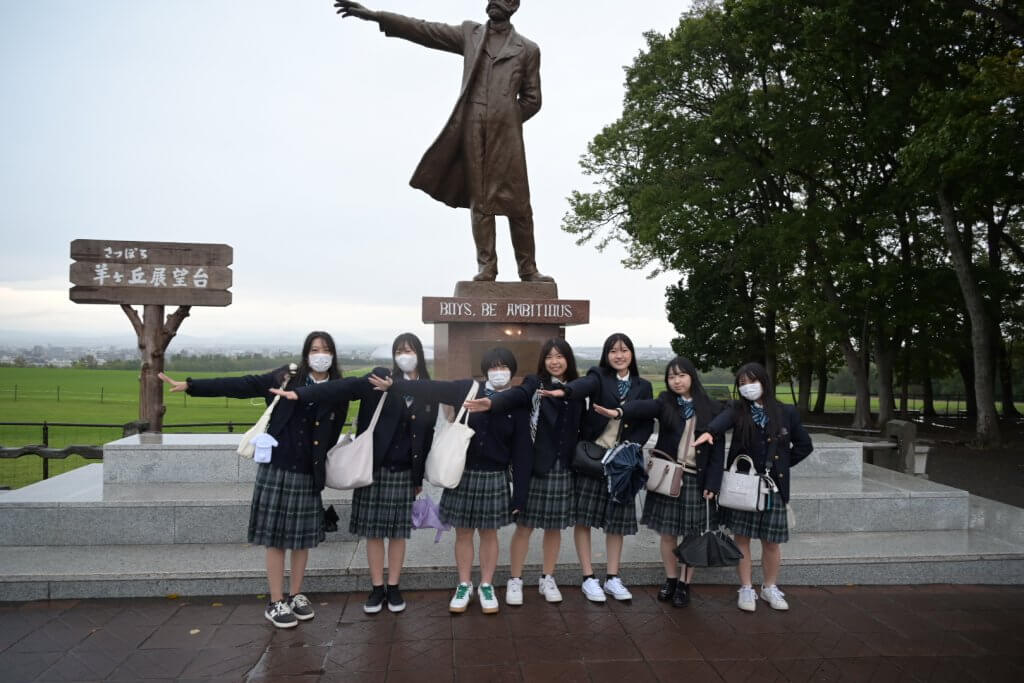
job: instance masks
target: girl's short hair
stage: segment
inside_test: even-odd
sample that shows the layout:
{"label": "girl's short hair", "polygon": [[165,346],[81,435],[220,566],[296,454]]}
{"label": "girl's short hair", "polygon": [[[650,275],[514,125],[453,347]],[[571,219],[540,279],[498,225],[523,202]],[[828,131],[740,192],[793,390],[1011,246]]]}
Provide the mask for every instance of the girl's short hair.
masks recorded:
{"label": "girl's short hair", "polygon": [[500,365],[508,367],[514,377],[516,373],[517,367],[517,362],[513,353],[507,349],[502,347],[496,347],[487,351],[483,356],[481,360],[481,372],[485,377],[490,369]]}

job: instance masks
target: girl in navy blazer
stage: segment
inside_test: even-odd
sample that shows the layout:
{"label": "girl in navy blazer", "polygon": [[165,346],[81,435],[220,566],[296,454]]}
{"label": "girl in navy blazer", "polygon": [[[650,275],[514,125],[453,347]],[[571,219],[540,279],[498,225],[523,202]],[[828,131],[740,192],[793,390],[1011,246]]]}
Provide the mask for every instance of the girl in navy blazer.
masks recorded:
{"label": "girl in navy blazer", "polygon": [[737,568],[741,580],[737,607],[752,613],[756,608],[757,593],[752,586],[752,565],[750,557],[750,538],[761,539],[764,580],[760,595],[775,610],[788,610],[788,604],[777,584],[781,561],[781,544],[788,541],[788,524],[786,508],[789,500],[790,469],[814,451],[812,441],[802,424],[797,410],[792,406],[780,404],[775,398],[773,384],[764,367],[757,363],[750,363],[737,370],[736,388],[741,396],[708,425],[707,430],[697,441],[698,445],[719,440],[727,429],[733,430],[728,456],[729,463],[742,454],[749,455],[759,473],[767,472],[777,489],[770,497],[766,510],[759,512],[725,510],[725,520],[744,556]]}
{"label": "girl in navy blazer", "polygon": [[[318,404],[281,401],[274,409],[266,432],[278,441],[271,454],[271,461],[258,467],[252,500],[248,534],[248,543],[266,546],[266,566],[271,597],[264,616],[277,627],[287,628],[315,617],[310,601],[300,592],[310,550],[325,539],[321,493],[325,480],[326,451],[336,442],[346,417],[349,404],[345,401]],[[269,404],[272,399],[271,390],[279,388],[289,375],[287,367],[261,375],[207,379],[189,379],[179,383],[161,373],[161,378],[170,385],[172,392],[184,391],[193,396],[225,396],[235,398],[262,398]],[[334,341],[327,332],[313,331],[305,339],[297,372],[288,382],[287,388],[292,389],[340,378]],[[290,595],[283,594],[285,550],[290,550]]]}
{"label": "girl in navy blazer", "polygon": [[561,530],[573,525],[573,476],[571,470],[571,460],[577,441],[584,406],[582,401],[542,396],[542,390],[557,389],[579,377],[572,347],[563,338],[551,338],[541,346],[536,374],[527,375],[520,386],[494,396],[469,403],[469,410],[490,410],[499,413],[514,408],[529,409],[531,439],[533,446],[532,469],[525,509],[516,519],[516,528],[510,544],[510,577],[506,591],[506,604],[519,606],[523,601],[522,571],[534,527],[543,529],[543,573],[539,581],[539,592],[547,602],[560,602],[562,598],[554,574],[561,543]]}
{"label": "girl in navy blazer", "polygon": [[[582,591],[590,601],[604,602],[607,594],[618,600],[630,600],[632,595],[618,576],[624,536],[637,533],[636,509],[633,500],[626,504],[611,503],[605,480],[576,475],[574,479],[574,539],[583,574]],[[576,400],[589,399],[591,404],[616,409],[632,401],[654,398],[651,383],[639,376],[633,343],[626,334],[614,333],[605,340],[599,366],[590,369],[586,376],[568,383],[565,388],[541,392],[546,396],[563,397]],[[583,415],[580,433],[580,440],[594,441],[607,448],[624,441],[645,444],[653,432],[653,419],[614,419],[592,410]],[[591,528],[603,528],[606,536],[607,562],[607,575],[603,587],[594,576],[591,557]]]}
{"label": "girl in navy blazer", "polygon": [[681,577],[675,552],[680,536],[702,533],[708,524],[717,525],[716,519],[708,520],[709,511],[706,502],[717,494],[721,482],[724,451],[724,442],[695,447],[694,442],[707,428],[712,419],[722,411],[722,404],[710,398],[704,390],[695,366],[689,359],[680,356],[669,362],[665,370],[665,384],[667,388],[657,399],[631,401],[614,411],[595,405],[595,410],[604,415],[629,420],[657,418],[660,423],[656,449],[684,467],[680,495],[674,498],[650,491],[646,494],[641,522],[660,534],[660,551],[667,578],[657,596],[660,601],[671,601],[675,607],[686,607],[689,603],[694,567],[685,567]]}
{"label": "girl in navy blazer", "polygon": [[[460,482],[455,488],[443,490],[440,506],[440,519],[456,528],[455,557],[460,582],[449,605],[449,610],[456,613],[465,612],[474,592],[471,578],[474,553],[474,533],[480,537],[480,567],[481,581],[477,592],[482,611],[486,614],[498,613],[499,605],[492,581],[499,555],[497,530],[511,522],[513,515],[524,508],[530,473],[531,455],[529,412],[522,407],[502,412],[472,413],[466,420],[474,432],[467,449],[465,468]],[[400,378],[387,380],[371,377],[371,381],[380,389],[391,387],[391,392],[411,395],[416,399],[461,407],[466,400],[473,380],[443,381],[429,380],[411,381]],[[517,366],[515,356],[504,347],[486,351],[481,362],[481,373],[488,378],[469,399],[494,396],[509,389]],[[511,469],[513,487],[511,495],[507,480]]]}
{"label": "girl in navy blazer", "polygon": [[[349,532],[366,539],[366,548],[372,586],[362,610],[369,614],[380,613],[385,602],[390,612],[402,612],[406,606],[398,585],[405,557],[406,541],[411,535],[412,503],[421,489],[426,455],[431,447],[437,408],[437,402],[416,399],[411,395],[392,392],[387,395],[373,435],[373,484],[353,490]],[[361,434],[368,428],[382,395],[365,379],[344,379],[300,388],[282,395],[293,400],[334,403],[350,400],[360,400],[356,433]],[[404,333],[395,338],[392,346],[393,368],[375,368],[371,374],[378,377],[401,377],[411,382],[430,379],[421,342],[414,334]],[[385,556],[387,560],[387,585],[384,580]]]}

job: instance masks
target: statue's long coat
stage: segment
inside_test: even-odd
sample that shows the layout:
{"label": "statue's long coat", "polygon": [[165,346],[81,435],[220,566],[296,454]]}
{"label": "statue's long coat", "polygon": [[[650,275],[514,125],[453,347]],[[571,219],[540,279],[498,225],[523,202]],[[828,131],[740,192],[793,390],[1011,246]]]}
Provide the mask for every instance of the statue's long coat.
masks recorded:
{"label": "statue's long coat", "polygon": [[471,84],[482,68],[482,60],[489,59],[484,50],[487,32],[486,25],[468,21],[458,26],[420,20],[382,11],[379,15],[379,26],[387,36],[403,38],[428,47],[464,55],[462,86],[458,100],[444,128],[422,158],[409,184],[452,207],[468,208],[472,205],[483,213],[510,216],[526,216],[531,214],[529,189],[521,124],[532,117],[541,107],[539,46],[509,28],[507,39],[491,68],[486,121],[486,151],[481,162],[467,159],[463,151],[463,138]]}

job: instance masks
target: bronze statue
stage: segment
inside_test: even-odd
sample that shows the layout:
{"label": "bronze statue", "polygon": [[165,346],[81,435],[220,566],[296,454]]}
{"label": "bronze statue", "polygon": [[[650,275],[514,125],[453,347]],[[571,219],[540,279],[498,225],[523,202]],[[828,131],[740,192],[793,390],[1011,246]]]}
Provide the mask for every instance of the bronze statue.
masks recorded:
{"label": "bronze statue", "polygon": [[485,26],[469,20],[458,26],[420,20],[392,13],[370,10],[356,2],[335,0],[339,14],[377,22],[385,36],[402,38],[430,48],[461,54],[465,58],[461,94],[442,132],[423,156],[409,184],[452,207],[470,209],[478,266],[474,281],[494,281],[498,273],[495,240],[495,215],[507,216],[520,280],[550,282],[554,279],[537,272],[532,214],[521,125],[541,109],[538,46],[515,31],[509,20],[521,3],[517,0],[489,0],[486,9],[489,20]]}

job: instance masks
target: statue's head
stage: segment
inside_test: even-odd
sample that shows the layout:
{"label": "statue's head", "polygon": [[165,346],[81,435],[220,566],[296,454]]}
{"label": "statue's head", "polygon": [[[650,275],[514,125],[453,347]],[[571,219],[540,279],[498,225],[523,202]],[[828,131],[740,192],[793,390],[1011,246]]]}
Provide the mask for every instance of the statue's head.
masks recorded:
{"label": "statue's head", "polygon": [[496,21],[507,21],[519,8],[520,4],[519,0],[489,0],[486,9],[489,18]]}

